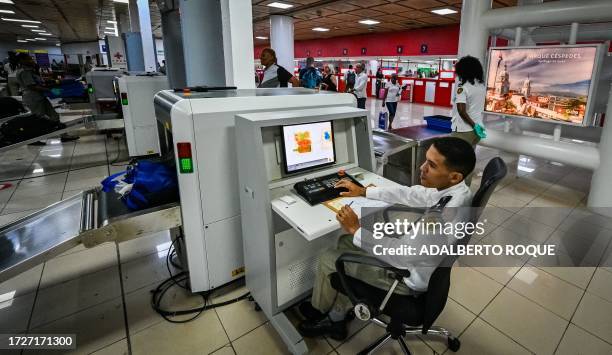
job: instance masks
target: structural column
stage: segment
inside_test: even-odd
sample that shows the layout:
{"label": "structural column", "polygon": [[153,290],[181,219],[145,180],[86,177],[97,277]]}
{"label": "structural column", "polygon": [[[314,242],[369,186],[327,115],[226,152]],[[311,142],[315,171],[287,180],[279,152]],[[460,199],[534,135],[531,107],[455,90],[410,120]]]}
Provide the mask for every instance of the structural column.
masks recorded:
{"label": "structural column", "polygon": [[153,72],[157,70],[157,61],[151,23],[149,4],[148,0],[137,0],[139,25],[140,29],[140,34],[142,42],[142,47],[144,63],[144,70],[148,72]]}
{"label": "structural column", "polygon": [[612,121],[608,118],[612,118],[612,88],[611,86],[607,106],[606,117],[599,144],[599,152],[600,162],[599,166],[594,172],[592,177],[590,190],[587,204],[589,208],[593,209],[600,214],[612,217],[612,188],[610,188],[610,182],[612,179],[612,159],[609,158],[612,156]]}
{"label": "structural column", "polygon": [[483,26],[480,18],[486,11],[491,9],[491,0],[464,0],[462,6],[458,55],[459,58],[467,55],[470,55],[479,59],[485,65],[485,54],[487,46],[488,36],[488,29]]}
{"label": "structural column", "polygon": [[294,29],[293,18],[288,16],[272,15],[270,18],[270,39],[271,47],[275,50],[279,65],[283,66],[288,71],[293,74],[295,65],[294,62]]}
{"label": "structural column", "polygon": [[223,29],[223,49],[225,64],[226,86],[235,86],[240,89],[248,89],[255,88],[254,51],[252,17],[252,5],[251,0],[221,0],[222,19]]}
{"label": "structural column", "polygon": [[223,37],[221,7],[220,0],[194,1],[180,0],[181,28],[187,86],[226,86],[225,69],[225,63],[223,47]]}
{"label": "structural column", "polygon": [[166,64],[166,74],[170,88],[182,88],[186,86],[185,64],[183,58],[183,47],[178,0],[171,1],[167,1],[163,4],[167,7],[160,7],[164,48],[164,53]]}

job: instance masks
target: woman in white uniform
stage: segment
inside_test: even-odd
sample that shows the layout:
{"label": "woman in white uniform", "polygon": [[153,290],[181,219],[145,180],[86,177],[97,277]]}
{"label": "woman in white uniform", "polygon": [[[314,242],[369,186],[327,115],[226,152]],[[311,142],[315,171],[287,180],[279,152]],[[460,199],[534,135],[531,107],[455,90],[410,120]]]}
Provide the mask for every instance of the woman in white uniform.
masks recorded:
{"label": "woman in white uniform", "polygon": [[383,99],[383,108],[386,104],[387,109],[389,113],[389,120],[388,129],[391,129],[394,118],[396,114],[397,106],[401,93],[401,87],[397,80],[397,74],[392,74],[390,80],[385,83],[385,93]]}
{"label": "woman in white uniform", "polygon": [[485,104],[486,88],[484,84],[483,73],[483,68],[480,62],[477,58],[470,56],[464,56],[455,65],[455,71],[459,81],[453,100],[452,119],[452,131],[451,136],[460,138],[468,142],[474,147],[482,138],[486,138],[486,134],[483,125],[483,119],[482,114]]}

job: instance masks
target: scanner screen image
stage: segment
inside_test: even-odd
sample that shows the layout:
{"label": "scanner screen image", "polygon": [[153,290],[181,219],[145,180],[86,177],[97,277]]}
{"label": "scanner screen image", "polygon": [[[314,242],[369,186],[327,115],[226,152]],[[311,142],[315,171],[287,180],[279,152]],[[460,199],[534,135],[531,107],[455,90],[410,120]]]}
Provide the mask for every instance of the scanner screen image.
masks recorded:
{"label": "scanner screen image", "polygon": [[592,75],[596,57],[596,46],[580,47],[559,47],[551,46],[539,48],[527,48],[493,49],[489,60],[486,105],[486,111],[493,113],[499,113],[581,125],[585,117]]}
{"label": "scanner screen image", "polygon": [[330,121],[307,124],[283,126],[283,134],[286,164],[286,169],[288,173],[328,164],[335,162],[335,158],[332,125]]}

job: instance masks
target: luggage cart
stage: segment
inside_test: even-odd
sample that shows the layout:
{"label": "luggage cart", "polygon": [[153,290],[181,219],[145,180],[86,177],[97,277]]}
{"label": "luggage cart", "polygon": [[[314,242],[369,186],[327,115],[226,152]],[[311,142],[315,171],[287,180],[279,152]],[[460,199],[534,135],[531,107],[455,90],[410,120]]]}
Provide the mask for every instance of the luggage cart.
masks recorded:
{"label": "luggage cart", "polygon": [[163,231],[170,230],[173,239],[180,235],[182,222],[179,201],[139,211],[129,211],[120,200],[115,192],[106,193],[96,188],[81,192],[65,200],[58,202],[30,215],[0,228],[0,283],[5,281],[82,243],[85,247],[90,248],[106,242],[114,242],[118,243]]}

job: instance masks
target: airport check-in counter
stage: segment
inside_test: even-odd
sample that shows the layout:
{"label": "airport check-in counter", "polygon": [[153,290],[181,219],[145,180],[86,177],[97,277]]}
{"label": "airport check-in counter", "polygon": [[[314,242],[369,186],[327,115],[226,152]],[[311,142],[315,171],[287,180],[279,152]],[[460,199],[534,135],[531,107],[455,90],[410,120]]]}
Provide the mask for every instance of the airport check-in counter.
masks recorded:
{"label": "airport check-in counter", "polygon": [[184,243],[190,278],[190,285],[193,292],[207,291],[221,286],[244,275],[243,242],[235,132],[235,116],[248,113],[271,112],[295,109],[318,108],[325,110],[340,107],[356,106],[355,97],[350,94],[328,92],[299,88],[280,88],[272,89],[191,91],[187,93],[168,90],[159,92],[154,99],[157,120],[161,155],[173,153],[176,160],[183,225]]}
{"label": "airport check-in counter", "polygon": [[[376,174],[370,123],[366,111],[352,107],[335,107],[323,109],[292,110],[281,112],[264,112],[238,115],[236,121],[236,131],[244,252],[247,287],[291,352],[295,354],[302,354],[308,351],[304,340],[283,312],[309,295],[312,289],[319,255],[326,249],[335,246],[338,236],[343,234],[334,211],[322,204],[311,205],[293,189],[294,184],[304,180],[336,173],[341,169],[355,178],[363,185],[373,184],[377,186],[398,186],[395,182]],[[322,122],[331,120],[333,127],[332,133],[335,150],[335,162],[315,169],[307,169],[300,172],[288,174],[286,159],[289,153],[282,141],[284,126]],[[295,202],[286,203],[287,197]],[[316,147],[315,138],[311,146]]]}

